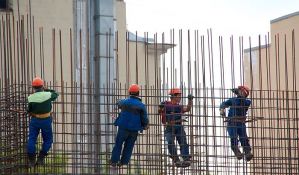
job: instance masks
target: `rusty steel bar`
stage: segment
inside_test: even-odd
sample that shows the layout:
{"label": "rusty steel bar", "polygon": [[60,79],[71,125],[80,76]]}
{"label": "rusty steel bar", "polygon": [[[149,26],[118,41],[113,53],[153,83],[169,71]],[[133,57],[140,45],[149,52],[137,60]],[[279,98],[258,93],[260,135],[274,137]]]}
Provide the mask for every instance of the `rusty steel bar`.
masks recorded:
{"label": "rusty steel bar", "polygon": [[[265,37],[265,41],[258,35],[258,48],[251,47],[253,38],[249,37],[247,42],[240,36],[237,40],[233,35],[228,38],[215,36],[211,28],[201,35],[199,31],[170,30],[169,34],[165,33],[151,35],[145,32],[143,37],[139,37],[137,31],[133,37],[130,32],[122,33],[112,31],[94,38],[80,30],[75,31],[71,30],[57,29],[45,30],[41,27],[35,30],[34,18],[30,15],[25,19],[23,15],[15,21],[13,16],[2,16],[0,30],[0,137],[0,174],[159,174],[298,174],[299,169],[298,154],[298,108],[295,33],[294,29],[289,40],[287,34],[273,35],[274,41],[270,47],[270,33]],[[61,95],[53,105],[53,121],[54,143],[47,157],[45,166],[27,168],[26,148],[28,133],[29,115],[23,115],[27,105],[27,98],[32,92],[31,81],[37,73],[45,80],[48,88],[55,89]],[[112,168],[109,163],[117,129],[113,123],[119,112],[116,102],[128,96],[127,89],[131,83],[138,83],[141,88],[140,96],[146,107],[150,121],[150,129],[138,135],[129,166]],[[182,91],[182,104],[186,105],[188,93],[195,95],[192,111],[184,116],[187,120],[184,125],[191,158],[191,166],[184,168],[177,168],[169,157],[167,141],[164,136],[164,129],[158,109],[161,102],[169,99],[168,90],[178,86]],[[229,90],[242,84],[250,86],[250,97],[252,103],[247,116],[247,130],[254,157],[250,162],[236,159],[230,148],[230,139],[226,130],[226,122],[219,114],[218,110],[221,102],[235,95]],[[89,47],[97,48],[101,43],[106,46],[104,52],[95,49],[95,58],[90,58]],[[97,60],[104,58],[110,58],[105,62],[104,71]],[[104,73],[106,84],[99,84],[99,76]],[[42,139],[38,138],[38,149],[42,143]],[[180,154],[179,144],[175,143],[176,148]],[[250,46],[248,50],[244,49],[246,43]],[[91,44],[93,39],[96,46]]]}

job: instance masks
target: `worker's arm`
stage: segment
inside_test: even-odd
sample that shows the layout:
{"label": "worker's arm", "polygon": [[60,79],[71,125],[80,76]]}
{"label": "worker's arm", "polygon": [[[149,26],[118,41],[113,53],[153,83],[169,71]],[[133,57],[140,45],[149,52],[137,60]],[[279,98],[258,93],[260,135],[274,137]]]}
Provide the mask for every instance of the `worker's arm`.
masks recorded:
{"label": "worker's arm", "polygon": [[51,101],[54,101],[58,98],[59,94],[54,90],[45,88],[44,91],[47,92],[51,92]]}
{"label": "worker's arm", "polygon": [[231,99],[229,99],[221,103],[219,111],[220,112],[220,116],[224,116],[225,118],[226,114],[225,109],[226,108],[232,105],[232,103]]}
{"label": "worker's arm", "polygon": [[32,109],[32,105],[29,103],[28,103],[27,107],[27,111],[26,109],[27,113],[31,113]]}
{"label": "worker's arm", "polygon": [[183,107],[183,113],[188,112],[190,111],[192,107],[193,101],[194,96],[192,95],[188,95],[188,102],[187,106]]}
{"label": "worker's arm", "polygon": [[143,129],[145,130],[149,128],[149,121],[147,111],[145,106],[143,106],[141,114],[141,121]]}
{"label": "worker's arm", "polygon": [[158,113],[162,113],[165,106],[165,102],[166,104],[165,100],[164,102],[161,102],[158,107]]}

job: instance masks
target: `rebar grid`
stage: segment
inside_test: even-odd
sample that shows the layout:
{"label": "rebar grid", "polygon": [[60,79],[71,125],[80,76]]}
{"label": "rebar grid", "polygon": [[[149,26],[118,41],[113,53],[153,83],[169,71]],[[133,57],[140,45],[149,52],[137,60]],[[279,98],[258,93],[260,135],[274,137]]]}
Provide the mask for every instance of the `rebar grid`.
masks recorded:
{"label": "rebar grid", "polygon": [[[237,39],[237,47],[233,36],[226,41],[220,36],[215,40],[210,29],[206,35],[199,35],[199,31],[187,32],[171,30],[170,34],[154,35],[151,40],[145,32],[143,41],[138,41],[137,34],[133,40],[127,32],[125,42],[118,38],[119,33],[107,33],[105,38],[95,37],[95,43],[106,43],[106,53],[96,53],[94,60],[83,55],[82,34],[79,29],[77,43],[73,43],[74,34],[71,29],[67,31],[52,29],[52,33],[44,33],[43,28],[39,28],[38,33],[34,33],[34,18],[30,19],[23,17],[16,21],[12,15],[2,16],[0,24],[0,59],[1,65],[0,78],[0,119],[1,137],[0,174],[164,174],[298,174],[299,169],[297,88],[296,84],[295,33],[291,33],[291,42],[284,37],[283,43],[275,34],[274,45],[263,50],[260,37],[258,50],[251,49],[251,38],[249,38],[249,52],[244,51],[244,42],[242,36]],[[55,102],[52,115],[53,119],[54,142],[44,167],[27,168],[26,148],[28,133],[28,124],[30,116],[24,113],[26,109],[26,98],[33,92],[29,83],[35,75],[40,75],[46,82],[46,86],[60,93],[59,99]],[[112,168],[109,163],[117,128],[112,124],[118,112],[115,102],[126,97],[129,83],[137,83],[141,85],[141,97],[149,113],[150,129],[139,134],[134,150],[130,165],[119,168]],[[163,134],[163,126],[157,109],[160,102],[169,99],[168,92],[171,87],[180,87],[183,91],[182,103],[186,104],[188,93],[195,96],[192,111],[184,116],[188,122],[184,123],[193,163],[187,168],[176,168],[170,160]],[[247,121],[248,133],[254,156],[250,163],[243,160],[238,161],[232,153],[226,129],[226,123],[218,111],[220,103],[233,95],[229,89],[240,84],[247,84],[251,89],[249,97],[253,103],[249,110]],[[110,78],[111,59],[110,52],[115,49],[115,67],[116,77]],[[98,79],[90,79],[105,71],[108,84],[101,84]],[[102,68],[96,58],[106,58],[106,70],[95,70]],[[287,52],[286,45],[290,42],[292,47],[292,53]],[[45,34],[52,36],[50,42],[44,39]],[[265,38],[265,45],[269,46],[269,34]],[[49,48],[53,55],[44,55]],[[115,39],[115,46],[111,46],[110,40]],[[120,47],[125,48],[124,52],[120,52]],[[38,144],[38,148],[41,144],[40,138]]]}

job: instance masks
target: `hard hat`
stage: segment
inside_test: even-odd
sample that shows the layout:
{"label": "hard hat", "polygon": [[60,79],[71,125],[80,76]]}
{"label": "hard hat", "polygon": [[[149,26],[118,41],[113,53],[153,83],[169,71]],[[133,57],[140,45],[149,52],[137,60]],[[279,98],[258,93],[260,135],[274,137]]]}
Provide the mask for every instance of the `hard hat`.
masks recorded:
{"label": "hard hat", "polygon": [[181,90],[178,88],[172,88],[171,90],[170,88],[169,95],[171,95],[172,96],[177,94],[181,94]]}
{"label": "hard hat", "polygon": [[44,86],[44,81],[39,77],[35,77],[32,82],[32,86],[35,87]]}
{"label": "hard hat", "polygon": [[245,95],[247,97],[249,94],[250,89],[246,86],[238,86],[238,89],[242,91]]}
{"label": "hard hat", "polygon": [[140,89],[138,85],[136,84],[132,84],[129,88],[129,90],[128,88],[129,93],[138,93]]}

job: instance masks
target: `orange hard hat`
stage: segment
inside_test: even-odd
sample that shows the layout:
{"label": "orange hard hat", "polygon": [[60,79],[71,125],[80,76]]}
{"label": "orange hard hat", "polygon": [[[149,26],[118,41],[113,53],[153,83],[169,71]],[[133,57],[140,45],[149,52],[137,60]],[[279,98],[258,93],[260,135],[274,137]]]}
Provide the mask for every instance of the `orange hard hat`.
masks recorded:
{"label": "orange hard hat", "polygon": [[178,88],[172,88],[171,90],[170,88],[169,95],[172,95],[181,94],[181,90]]}
{"label": "orange hard hat", "polygon": [[138,85],[136,84],[132,84],[129,88],[129,90],[128,88],[129,93],[138,93],[140,89]]}
{"label": "orange hard hat", "polygon": [[242,85],[244,86],[238,86],[238,89],[242,91],[245,95],[247,97],[249,94],[250,89],[246,86]]}
{"label": "orange hard hat", "polygon": [[43,86],[44,85],[44,81],[39,77],[35,77],[32,82],[32,86],[35,87]]}

